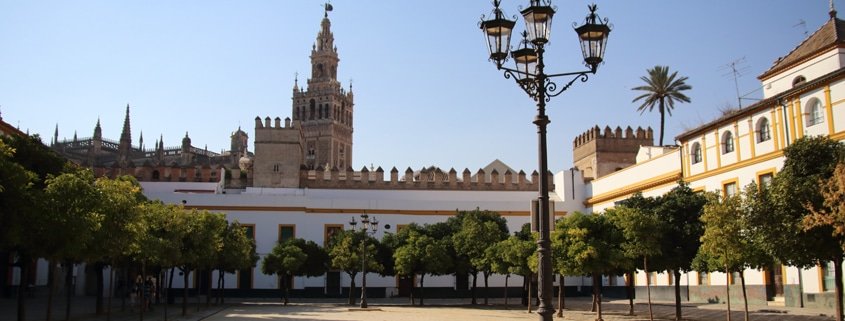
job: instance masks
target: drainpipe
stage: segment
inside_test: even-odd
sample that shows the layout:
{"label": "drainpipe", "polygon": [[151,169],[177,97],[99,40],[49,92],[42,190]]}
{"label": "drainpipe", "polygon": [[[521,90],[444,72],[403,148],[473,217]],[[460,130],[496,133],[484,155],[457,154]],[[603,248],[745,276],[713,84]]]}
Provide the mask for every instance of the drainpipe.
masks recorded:
{"label": "drainpipe", "polygon": [[[790,138],[789,123],[790,121],[789,116],[787,111],[787,107],[784,99],[780,99],[779,102],[782,108],[782,112],[784,121],[782,125],[784,126],[784,130],[785,138],[783,144],[784,148],[790,145]],[[799,284],[800,282],[800,273],[799,275]]]}

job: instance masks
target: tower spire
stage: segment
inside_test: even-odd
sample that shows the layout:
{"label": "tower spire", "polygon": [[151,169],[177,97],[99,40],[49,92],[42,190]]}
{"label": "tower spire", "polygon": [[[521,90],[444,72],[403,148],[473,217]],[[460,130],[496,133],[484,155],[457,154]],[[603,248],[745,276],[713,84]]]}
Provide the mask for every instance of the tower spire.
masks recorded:
{"label": "tower spire", "polygon": [[129,104],[126,104],[125,118],[121,135],[120,142],[122,143],[125,141],[131,143],[131,138],[130,117],[130,112],[129,108],[130,108]]}
{"label": "tower spire", "polygon": [[831,19],[836,19],[837,11],[835,10],[834,1],[835,0],[830,0],[829,3],[829,14]]}
{"label": "tower spire", "polygon": [[94,139],[99,140],[102,138],[102,131],[100,123],[100,119],[98,116],[97,122],[95,126],[94,133]]}

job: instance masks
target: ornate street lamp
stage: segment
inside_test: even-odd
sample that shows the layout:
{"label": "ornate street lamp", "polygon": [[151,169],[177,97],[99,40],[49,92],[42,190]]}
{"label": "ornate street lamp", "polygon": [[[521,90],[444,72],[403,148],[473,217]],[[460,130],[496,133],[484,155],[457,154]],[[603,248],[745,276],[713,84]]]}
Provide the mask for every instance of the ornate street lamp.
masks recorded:
{"label": "ornate street lamp", "polygon": [[[550,121],[545,112],[546,103],[566,90],[577,80],[585,83],[591,74],[595,74],[598,66],[602,62],[608,36],[611,30],[607,19],[602,19],[596,14],[597,6],[591,4],[588,8],[590,12],[583,25],[575,28],[580,41],[585,65],[590,70],[553,74],[546,74],[544,68],[544,47],[550,40],[550,30],[555,10],[551,5],[551,0],[530,0],[530,6],[521,11],[526,24],[523,39],[511,55],[516,65],[515,69],[504,67],[510,48],[509,42],[516,18],[510,21],[499,7],[501,0],[493,0],[494,8],[489,21],[483,15],[480,26],[485,34],[490,54],[489,59],[495,63],[497,68],[504,71],[505,79],[513,78],[520,87],[537,102],[538,113],[533,122],[538,127],[539,159],[539,211],[537,211],[539,226],[538,252],[539,266],[538,273],[540,306],[537,311],[542,321],[551,321],[554,311],[552,303],[553,292],[550,244],[549,188],[548,179],[546,128]],[[564,85],[560,87],[550,78],[572,76]]]}
{"label": "ornate street lamp", "polygon": [[[367,308],[366,284],[367,264],[367,260],[368,254],[366,250],[366,241],[368,237],[374,235],[378,229],[378,220],[374,217],[371,219],[366,212],[360,215],[360,221],[361,225],[359,230],[362,234],[361,248],[360,253],[362,264],[362,276],[361,297],[360,308]],[[356,227],[358,223],[353,216],[350,222],[351,230],[355,231]]]}

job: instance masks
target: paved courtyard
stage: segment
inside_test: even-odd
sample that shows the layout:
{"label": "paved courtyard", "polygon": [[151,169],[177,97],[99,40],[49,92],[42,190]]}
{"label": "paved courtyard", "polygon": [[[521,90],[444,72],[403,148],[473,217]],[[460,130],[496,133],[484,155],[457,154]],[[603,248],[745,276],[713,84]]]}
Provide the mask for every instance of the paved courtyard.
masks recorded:
{"label": "paved courtyard", "polygon": [[[516,306],[506,307],[501,305],[481,306],[457,305],[436,301],[432,305],[424,307],[389,304],[373,305],[368,310],[352,309],[342,304],[302,303],[283,306],[273,303],[245,303],[225,309],[207,317],[208,321],[254,320],[304,321],[313,320],[349,321],[354,320],[381,321],[440,321],[444,320],[467,321],[498,320],[537,320],[536,314],[529,314],[526,310]],[[764,321],[833,320],[833,318],[810,310],[794,311],[790,308],[771,309],[756,307],[751,314],[751,320]],[[647,304],[637,304],[635,316],[627,316],[628,307],[625,302],[616,301],[603,303],[604,320],[648,320]],[[686,320],[725,320],[726,314],[724,305],[684,305],[684,313]],[[596,314],[588,311],[590,301],[579,299],[569,303],[573,310],[565,310],[563,320],[590,321],[595,320]],[[674,307],[667,304],[653,305],[656,320],[673,320]],[[742,311],[735,311],[732,315],[733,320],[743,320]]]}
{"label": "paved courtyard", "polygon": [[[240,301],[230,300],[224,305],[191,305],[187,316],[180,316],[180,305],[169,305],[167,321],[233,321],[237,320],[302,321],[316,320],[339,321],[357,320],[376,321],[429,321],[537,320],[537,314],[527,313],[525,308],[514,303],[519,301],[512,299],[511,305],[505,306],[500,299],[492,300],[490,305],[469,305],[467,299],[426,300],[426,307],[409,306],[407,299],[372,299],[368,310],[356,309],[344,304],[342,300],[293,299],[291,304],[284,306],[275,299],[265,299]],[[825,310],[779,307],[751,306],[750,313],[752,321],[831,321],[833,310]],[[648,320],[648,306],[642,302],[637,303],[634,316],[627,316],[628,308],[627,301],[611,301],[603,303],[604,321]],[[725,304],[698,304],[684,303],[683,310],[685,319],[695,321],[726,320]],[[558,320],[589,321],[595,320],[595,313],[589,312],[590,301],[586,298],[567,298],[567,308],[564,312],[564,318],[554,318]],[[104,321],[106,316],[94,316],[93,311],[93,297],[74,297],[72,321]],[[33,298],[29,305],[27,320],[45,320],[45,301],[41,298]],[[665,301],[653,305],[655,320],[673,320],[674,306]],[[0,321],[15,320],[15,300],[0,299]],[[139,315],[128,310],[122,312],[116,301],[111,321],[140,320]],[[157,305],[155,310],[145,315],[144,321],[164,321],[164,305]],[[53,320],[64,320],[64,305],[56,301],[53,312]],[[732,305],[732,319],[736,321],[745,320],[740,305]]]}

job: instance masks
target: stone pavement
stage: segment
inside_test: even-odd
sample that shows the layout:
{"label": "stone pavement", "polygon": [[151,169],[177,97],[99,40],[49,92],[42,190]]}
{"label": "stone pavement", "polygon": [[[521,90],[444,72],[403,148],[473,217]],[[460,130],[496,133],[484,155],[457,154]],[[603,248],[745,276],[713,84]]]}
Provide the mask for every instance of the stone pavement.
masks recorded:
{"label": "stone pavement", "polygon": [[[293,298],[288,306],[281,305],[277,299],[268,299],[242,300],[227,299],[227,305],[190,304],[188,316],[181,316],[181,305],[175,304],[168,307],[168,321],[200,321],[268,320],[289,321],[328,320],[333,321],[361,320],[374,321],[448,320],[463,321],[498,320],[537,320],[537,316],[517,304],[518,300],[511,299],[509,307],[500,299],[491,300],[489,305],[469,305],[469,299],[427,299],[425,307],[409,306],[407,298],[385,299],[370,299],[370,309],[362,310],[344,304],[345,300],[329,299],[303,299]],[[831,321],[833,311],[801,308],[750,306],[750,316],[752,321]],[[605,321],[648,320],[648,306],[642,302],[637,302],[634,316],[627,316],[628,308],[627,301],[603,301],[603,315]],[[683,303],[683,314],[686,321],[726,320],[725,304],[703,304]],[[589,298],[567,298],[563,319],[554,318],[558,320],[589,321],[595,320],[595,313],[589,312],[590,302]],[[105,316],[95,316],[94,311],[94,299],[90,297],[73,297],[71,321],[106,321]],[[46,297],[30,298],[27,311],[27,320],[46,320]],[[115,299],[111,320],[116,321],[141,320],[139,314],[128,309],[121,311],[121,302]],[[674,306],[668,302],[657,302],[653,306],[655,320],[672,320],[674,316]],[[16,320],[16,302],[12,299],[0,299],[0,321]],[[62,298],[55,298],[52,320],[64,320],[65,303]],[[152,312],[146,313],[143,320],[152,321],[164,320],[164,305],[157,305]],[[742,305],[732,305],[732,320],[739,321],[744,320]]]}

